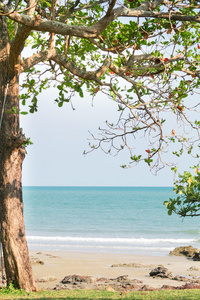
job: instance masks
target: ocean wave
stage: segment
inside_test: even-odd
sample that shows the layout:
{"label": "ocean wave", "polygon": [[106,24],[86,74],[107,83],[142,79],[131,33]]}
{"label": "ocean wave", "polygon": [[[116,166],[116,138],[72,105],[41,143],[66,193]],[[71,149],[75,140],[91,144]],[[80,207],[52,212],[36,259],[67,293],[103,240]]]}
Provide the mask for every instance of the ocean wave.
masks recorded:
{"label": "ocean wave", "polygon": [[139,247],[135,246],[131,247],[115,246],[108,246],[96,245],[95,248],[91,245],[70,245],[72,244],[65,245],[59,244],[61,245],[43,244],[33,244],[29,243],[29,246],[42,247],[50,247],[65,248],[82,249],[80,248],[87,249],[105,249],[122,250],[133,250],[158,251],[168,251],[173,250],[173,247]]}
{"label": "ocean wave", "polygon": [[126,244],[154,244],[161,243],[174,244],[178,243],[179,244],[198,243],[200,239],[192,238],[185,239],[181,238],[107,238],[87,237],[78,237],[64,236],[66,237],[58,236],[27,236],[27,240],[30,241],[37,241],[58,242],[70,242],[81,243],[79,242],[86,243],[108,243],[117,244],[121,243]]}

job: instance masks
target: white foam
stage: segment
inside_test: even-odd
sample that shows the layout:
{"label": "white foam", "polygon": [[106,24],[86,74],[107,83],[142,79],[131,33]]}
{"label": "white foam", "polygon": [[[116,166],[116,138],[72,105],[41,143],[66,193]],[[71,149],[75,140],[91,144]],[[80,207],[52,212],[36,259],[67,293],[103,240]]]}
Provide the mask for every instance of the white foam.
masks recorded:
{"label": "white foam", "polygon": [[89,245],[65,245],[59,244],[61,245],[54,244],[56,245],[48,244],[31,244],[30,242],[29,246],[42,247],[49,247],[66,248],[72,248],[83,249],[81,248],[88,249],[105,249],[122,250],[136,250],[161,251],[166,252],[164,251],[169,251],[173,249],[172,247],[161,247],[163,248],[157,247],[130,247],[112,246],[106,246],[98,245],[94,247],[95,246]]}
{"label": "white foam", "polygon": [[68,242],[76,242],[89,243],[87,242],[94,243],[103,243],[122,244],[154,244],[160,243],[169,244],[177,244],[175,243],[181,244],[196,243],[200,240],[192,238],[188,239],[183,239],[179,238],[175,239],[165,238],[167,239],[161,238],[105,238],[85,237],[76,237],[64,236],[66,237],[58,236],[27,236],[27,240],[30,241],[37,241]]}

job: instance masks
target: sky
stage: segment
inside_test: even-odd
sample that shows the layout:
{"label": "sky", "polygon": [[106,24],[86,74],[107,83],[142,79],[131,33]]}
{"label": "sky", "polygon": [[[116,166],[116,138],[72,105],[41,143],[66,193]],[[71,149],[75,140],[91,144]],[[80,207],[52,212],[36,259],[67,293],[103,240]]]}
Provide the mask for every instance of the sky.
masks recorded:
{"label": "sky", "polygon": [[89,131],[95,134],[98,134],[98,127],[104,125],[106,120],[113,121],[117,120],[117,111],[115,103],[100,93],[96,95],[93,106],[91,96],[88,95],[83,98],[75,98],[73,101],[74,111],[68,102],[60,109],[54,101],[55,97],[55,88],[52,87],[39,96],[39,108],[37,113],[25,115],[21,115],[21,126],[26,137],[30,137],[33,145],[27,147],[27,154],[23,166],[23,175],[22,180],[23,186],[173,186],[173,174],[169,167],[160,171],[157,176],[153,175],[146,164],[142,163],[135,167],[128,169],[122,169],[120,165],[129,163],[129,156],[127,151],[123,151],[118,155],[114,157],[106,154],[100,150],[96,150],[86,155],[82,155],[84,150],[89,150],[88,141],[90,137]]}

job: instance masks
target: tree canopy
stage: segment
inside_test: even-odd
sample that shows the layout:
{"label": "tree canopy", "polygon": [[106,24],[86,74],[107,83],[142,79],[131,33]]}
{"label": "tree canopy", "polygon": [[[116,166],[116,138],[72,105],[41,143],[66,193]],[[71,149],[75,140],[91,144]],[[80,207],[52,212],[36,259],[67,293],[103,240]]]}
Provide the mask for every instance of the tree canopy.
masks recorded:
{"label": "tree canopy", "polygon": [[[175,156],[179,157],[184,151],[198,157],[199,122],[198,117],[198,92],[200,80],[200,71],[199,67],[200,53],[199,17],[200,1],[134,1],[130,0],[120,1],[40,1],[1,1],[1,14],[7,17],[10,40],[10,61],[15,61],[14,57],[20,54],[23,48],[28,45],[31,53],[30,57],[24,57],[13,67],[20,73],[25,72],[27,80],[22,84],[23,90],[20,95],[23,104],[29,103],[30,113],[37,111],[38,94],[50,86],[52,81],[55,81],[55,86],[58,90],[58,96],[55,100],[60,107],[66,102],[70,102],[72,97],[76,94],[83,98],[87,90],[94,98],[97,93],[103,93],[112,98],[118,103],[119,117],[115,125],[107,122],[106,126],[90,145],[92,149],[102,148],[106,153],[115,154],[127,147],[130,152],[130,162],[122,167],[144,160],[156,171],[171,162],[165,160],[165,154],[169,146]],[[140,140],[144,148],[142,154],[138,147]],[[146,139],[134,139],[143,135]]]}

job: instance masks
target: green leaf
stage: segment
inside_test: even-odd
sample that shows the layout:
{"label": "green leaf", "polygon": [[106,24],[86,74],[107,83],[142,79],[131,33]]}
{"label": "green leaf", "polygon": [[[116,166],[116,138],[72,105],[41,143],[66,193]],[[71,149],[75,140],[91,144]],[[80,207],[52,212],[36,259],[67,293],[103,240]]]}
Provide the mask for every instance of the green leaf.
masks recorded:
{"label": "green leaf", "polygon": [[82,89],[80,87],[79,93],[79,95],[82,99],[84,96]]}
{"label": "green leaf", "polygon": [[59,102],[58,105],[60,107],[64,106],[63,105],[63,102]]}
{"label": "green leaf", "polygon": [[152,161],[153,163],[153,159],[148,158],[148,159],[143,160],[149,165],[151,164]]}
{"label": "green leaf", "polygon": [[23,111],[21,112],[20,113],[20,114],[25,115],[29,114],[27,113],[29,112]]}

